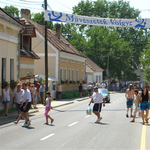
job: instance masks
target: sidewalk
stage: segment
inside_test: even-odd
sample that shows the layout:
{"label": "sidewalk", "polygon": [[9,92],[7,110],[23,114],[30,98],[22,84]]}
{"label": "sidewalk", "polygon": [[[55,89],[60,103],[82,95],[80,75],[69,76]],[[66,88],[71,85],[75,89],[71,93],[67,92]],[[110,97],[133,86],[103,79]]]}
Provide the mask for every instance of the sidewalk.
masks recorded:
{"label": "sidewalk", "polygon": [[[76,101],[80,101],[78,102],[89,99],[89,97],[84,97],[82,98],[66,99],[64,99],[60,101],[52,101],[52,109],[67,105],[75,103]],[[14,112],[9,113],[8,111],[8,116],[4,116],[4,114],[0,114],[0,125],[8,123],[16,120],[17,118],[17,112],[15,111],[16,112]],[[42,104],[37,104],[37,109],[33,109],[35,108],[29,110],[29,114],[30,116],[34,116],[38,114],[39,112],[39,114],[42,113],[44,114],[45,106]]]}

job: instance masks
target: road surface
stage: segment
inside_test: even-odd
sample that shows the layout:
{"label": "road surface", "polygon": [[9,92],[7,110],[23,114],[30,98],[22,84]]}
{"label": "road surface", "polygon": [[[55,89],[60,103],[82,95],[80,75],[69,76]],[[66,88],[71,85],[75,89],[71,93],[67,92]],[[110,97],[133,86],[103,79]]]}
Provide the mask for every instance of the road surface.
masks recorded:
{"label": "road surface", "polygon": [[44,125],[45,119],[44,114],[39,114],[35,116],[31,117],[32,125],[28,128],[20,127],[24,121],[22,119],[18,125],[11,123],[0,126],[0,150],[28,150],[32,149],[36,150],[40,149],[42,150],[46,149],[48,150],[55,149],[60,150],[62,149],[67,150],[84,149],[113,150],[146,150],[150,149],[150,124],[142,125],[142,118],[136,118],[136,123],[130,123],[132,118],[126,118],[126,106],[124,94],[117,93],[115,94],[111,94],[111,103],[107,103],[105,109],[103,106],[101,115],[103,118],[100,124],[95,124],[96,116],[93,114],[89,116],[86,115],[86,110],[88,106],[89,100],[78,102],[52,110],[49,114],[55,119],[53,125]]}

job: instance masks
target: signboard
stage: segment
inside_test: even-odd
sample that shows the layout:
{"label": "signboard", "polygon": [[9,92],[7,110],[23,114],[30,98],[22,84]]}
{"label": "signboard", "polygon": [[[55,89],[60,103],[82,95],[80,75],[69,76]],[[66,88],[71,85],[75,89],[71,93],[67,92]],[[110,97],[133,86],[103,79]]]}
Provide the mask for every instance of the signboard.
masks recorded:
{"label": "signboard", "polygon": [[118,27],[138,28],[150,28],[150,19],[124,19],[108,18],[104,18],[92,17],[76,15],[71,14],[67,14],[60,12],[50,11],[46,10],[45,13],[45,21],[52,21],[66,23],[71,23],[85,25],[101,26]]}

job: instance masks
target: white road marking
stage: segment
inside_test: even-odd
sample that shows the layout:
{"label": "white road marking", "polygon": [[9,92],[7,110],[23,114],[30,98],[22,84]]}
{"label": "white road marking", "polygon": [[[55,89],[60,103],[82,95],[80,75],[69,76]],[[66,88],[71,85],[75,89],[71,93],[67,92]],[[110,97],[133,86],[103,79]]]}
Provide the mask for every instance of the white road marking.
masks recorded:
{"label": "white road marking", "polygon": [[68,126],[70,127],[78,123],[79,122],[75,122],[69,125]]}
{"label": "white road marking", "polygon": [[54,133],[51,134],[39,140],[41,140],[42,141],[47,139],[55,135]]}
{"label": "white road marking", "polygon": [[92,115],[88,115],[86,116],[84,117],[87,118],[88,118]]}

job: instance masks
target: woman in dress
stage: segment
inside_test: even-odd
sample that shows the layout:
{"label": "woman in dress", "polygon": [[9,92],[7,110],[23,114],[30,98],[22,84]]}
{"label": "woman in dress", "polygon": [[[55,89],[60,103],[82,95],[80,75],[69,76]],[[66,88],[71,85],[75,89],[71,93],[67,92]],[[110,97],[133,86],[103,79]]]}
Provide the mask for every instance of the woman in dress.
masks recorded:
{"label": "woman in dress", "polygon": [[8,111],[9,105],[11,98],[11,93],[9,88],[9,84],[6,84],[3,90],[2,91],[2,103],[4,104],[5,108],[5,116],[9,115],[8,114]]}

